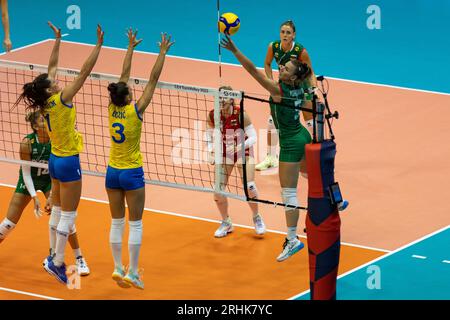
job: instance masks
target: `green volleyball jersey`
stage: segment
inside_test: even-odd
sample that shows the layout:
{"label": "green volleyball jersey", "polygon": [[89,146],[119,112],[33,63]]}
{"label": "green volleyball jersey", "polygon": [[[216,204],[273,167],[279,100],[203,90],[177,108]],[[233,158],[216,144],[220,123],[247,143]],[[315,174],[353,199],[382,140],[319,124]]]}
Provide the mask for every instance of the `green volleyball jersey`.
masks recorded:
{"label": "green volleyball jersey", "polygon": [[272,47],[273,55],[275,59],[278,66],[281,65],[285,65],[291,58],[295,60],[300,60],[300,56],[304,48],[300,43],[295,42],[294,41],[293,46],[290,51],[285,52],[281,47],[281,42],[282,41],[279,40],[272,42]]}
{"label": "green volleyball jersey", "polygon": [[[50,157],[51,149],[51,145],[50,141],[46,143],[40,143],[38,140],[37,134],[33,133],[26,136],[29,140],[31,145],[31,162],[47,163]],[[31,167],[31,177],[35,184],[39,181],[44,180],[50,180],[48,169],[39,168],[35,167]],[[22,173],[22,169],[20,169],[20,178],[23,178]]]}
{"label": "green volleyball jersey", "polygon": [[270,97],[270,102],[271,114],[279,134],[280,139],[298,134],[302,129],[303,127],[300,122],[300,117],[299,110],[285,106],[286,105],[294,107],[299,107],[303,105],[304,101],[310,100],[310,95],[304,92],[309,86],[307,81],[302,82],[298,87],[288,85],[280,81],[279,84],[282,97],[281,103],[285,105],[279,105],[273,101],[272,97]]}

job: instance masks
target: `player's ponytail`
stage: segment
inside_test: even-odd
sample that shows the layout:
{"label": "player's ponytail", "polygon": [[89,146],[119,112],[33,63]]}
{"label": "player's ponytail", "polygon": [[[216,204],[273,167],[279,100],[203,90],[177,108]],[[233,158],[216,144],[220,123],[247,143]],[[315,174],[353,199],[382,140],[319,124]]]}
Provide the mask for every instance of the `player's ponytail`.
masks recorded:
{"label": "player's ponytail", "polygon": [[14,102],[13,108],[17,106],[20,102],[24,102],[26,106],[26,110],[30,110],[34,111],[39,110],[43,111],[47,104],[47,100],[51,95],[47,90],[51,87],[51,82],[48,78],[48,74],[44,73],[36,77],[32,82],[26,83],[23,87],[23,91],[15,103]]}
{"label": "player's ponytail", "polygon": [[115,83],[110,83],[108,86],[108,90],[110,94],[110,98],[112,103],[117,106],[121,107],[127,105],[128,103],[127,98],[129,94],[129,89],[126,83],[124,82],[119,82]]}
{"label": "player's ponytail", "polygon": [[295,84],[297,85],[304,81],[311,73],[311,70],[308,65],[297,60],[291,60],[295,68],[295,74],[297,77],[296,81],[295,79]]}

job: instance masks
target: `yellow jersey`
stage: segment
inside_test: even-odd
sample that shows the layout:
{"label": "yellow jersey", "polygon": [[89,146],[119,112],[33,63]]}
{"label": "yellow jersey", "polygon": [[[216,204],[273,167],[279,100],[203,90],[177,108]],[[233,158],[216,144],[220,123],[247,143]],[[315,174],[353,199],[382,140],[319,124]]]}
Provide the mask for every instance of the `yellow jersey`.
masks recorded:
{"label": "yellow jersey", "polygon": [[83,150],[83,140],[81,134],[75,129],[76,113],[76,109],[74,105],[66,105],[61,98],[62,91],[47,98],[47,104],[44,110],[43,116],[44,114],[48,134],[49,134],[52,145],[51,151],[55,156],[62,157],[77,155]]}
{"label": "yellow jersey", "polygon": [[142,167],[143,161],[140,149],[140,143],[142,124],[143,120],[137,109],[136,105],[129,104],[123,107],[119,107],[111,103],[108,108],[109,116],[109,127],[111,138],[111,143],[109,165],[110,166],[117,169],[130,169]]}

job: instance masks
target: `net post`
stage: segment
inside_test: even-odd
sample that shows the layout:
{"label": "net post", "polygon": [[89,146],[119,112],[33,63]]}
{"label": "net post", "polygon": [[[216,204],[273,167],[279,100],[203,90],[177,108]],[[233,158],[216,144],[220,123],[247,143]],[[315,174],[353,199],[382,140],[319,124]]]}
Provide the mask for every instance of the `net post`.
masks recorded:
{"label": "net post", "polygon": [[215,176],[214,191],[217,192],[223,191],[221,189],[221,184],[222,174],[221,169],[222,165],[222,146],[221,125],[220,108],[219,95],[219,91],[217,91],[214,97],[214,132],[213,136],[214,138],[214,149],[215,167],[214,165],[215,171]]}
{"label": "net post", "polygon": [[244,93],[242,90],[241,94],[242,96],[240,102],[240,127],[242,131],[241,131],[243,135],[243,139],[241,139],[242,165],[243,177],[244,193],[247,200],[248,202],[250,199],[248,194],[248,190],[247,185],[248,184],[247,175],[246,161],[245,152],[245,137],[244,116]]}

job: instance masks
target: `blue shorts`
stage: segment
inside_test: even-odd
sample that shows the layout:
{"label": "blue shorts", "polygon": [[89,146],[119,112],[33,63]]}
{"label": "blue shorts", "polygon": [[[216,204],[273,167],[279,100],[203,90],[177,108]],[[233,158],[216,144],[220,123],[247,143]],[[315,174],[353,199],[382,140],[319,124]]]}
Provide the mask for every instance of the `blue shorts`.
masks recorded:
{"label": "blue shorts", "polygon": [[121,189],[127,191],[135,190],[141,188],[145,187],[144,176],[144,172],[142,167],[131,169],[118,169],[108,166],[106,176],[106,180],[105,182],[106,188],[113,189]]}
{"label": "blue shorts", "polygon": [[58,157],[51,153],[49,160],[49,169],[50,177],[57,180],[61,182],[70,182],[77,181],[81,180],[81,171],[79,155],[70,156],[66,157]]}

